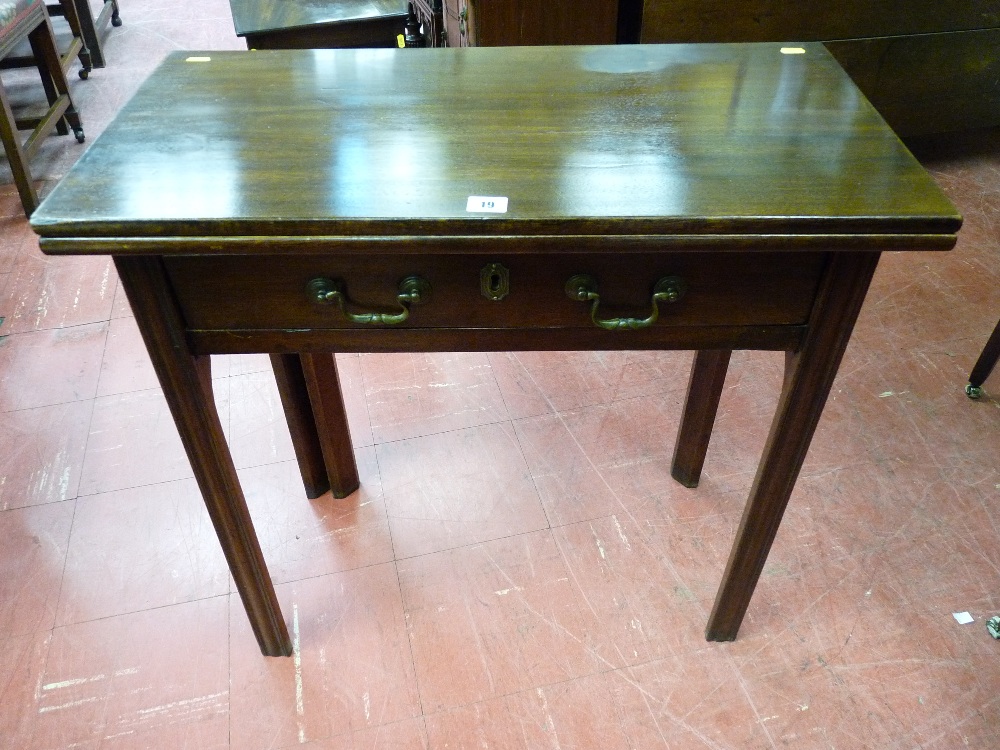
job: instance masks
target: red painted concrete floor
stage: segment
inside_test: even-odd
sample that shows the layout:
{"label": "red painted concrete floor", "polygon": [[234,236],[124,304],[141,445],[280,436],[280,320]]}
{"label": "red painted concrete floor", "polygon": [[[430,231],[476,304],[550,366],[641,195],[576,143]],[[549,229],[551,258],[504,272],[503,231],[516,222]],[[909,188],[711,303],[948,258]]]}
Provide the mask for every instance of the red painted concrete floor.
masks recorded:
{"label": "red painted concrete floor", "polygon": [[[922,142],[915,150],[967,217],[956,251],[885,256],[739,639],[731,644],[708,644],[701,635],[774,407],[781,355],[738,353],[734,358],[702,484],[690,491],[671,481],[668,471],[690,353],[533,353],[345,356],[340,361],[364,488],[345,500],[304,498],[265,356],[216,358],[218,404],[296,647],[295,658],[265,659],[257,650],[113,268],[105,258],[45,258],[24,219],[9,176],[0,175],[0,562],[0,745],[4,748],[382,748],[986,748],[1000,739],[1000,643],[989,638],[984,621],[1000,609],[1000,376],[987,380],[988,397],[973,403],[962,393],[967,374],[1000,313],[1000,130]],[[109,66],[71,84],[91,142],[163,54],[175,48],[240,48],[225,0],[180,3],[132,0],[121,7],[125,25],[105,37]],[[49,138],[36,162],[36,172],[53,183],[84,149],[69,138]],[[960,626],[951,614],[970,611],[976,622]]]}

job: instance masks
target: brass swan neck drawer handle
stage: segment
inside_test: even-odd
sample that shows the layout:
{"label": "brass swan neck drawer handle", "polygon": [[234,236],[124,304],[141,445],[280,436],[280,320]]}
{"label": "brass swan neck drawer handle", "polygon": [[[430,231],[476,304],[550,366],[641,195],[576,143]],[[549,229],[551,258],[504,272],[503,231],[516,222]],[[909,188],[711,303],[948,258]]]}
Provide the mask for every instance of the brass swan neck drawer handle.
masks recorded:
{"label": "brass swan neck drawer handle", "polygon": [[566,283],[565,292],[570,299],[583,302],[591,301],[590,317],[594,324],[607,330],[639,329],[649,327],[657,321],[659,314],[659,304],[676,302],[684,296],[687,286],[684,280],[675,276],[669,276],[659,279],[654,286],[651,303],[651,310],[647,318],[613,318],[601,319],[597,317],[600,300],[597,283],[593,276],[584,274],[573,275]]}
{"label": "brass swan neck drawer handle", "polygon": [[360,324],[387,325],[400,324],[408,319],[410,312],[410,306],[426,303],[431,295],[431,284],[426,280],[417,276],[408,276],[399,283],[397,298],[402,310],[398,312],[351,312],[348,308],[348,299],[343,280],[320,277],[313,279],[308,283],[306,291],[308,298],[314,303],[324,305],[337,305],[344,316],[352,322]]}

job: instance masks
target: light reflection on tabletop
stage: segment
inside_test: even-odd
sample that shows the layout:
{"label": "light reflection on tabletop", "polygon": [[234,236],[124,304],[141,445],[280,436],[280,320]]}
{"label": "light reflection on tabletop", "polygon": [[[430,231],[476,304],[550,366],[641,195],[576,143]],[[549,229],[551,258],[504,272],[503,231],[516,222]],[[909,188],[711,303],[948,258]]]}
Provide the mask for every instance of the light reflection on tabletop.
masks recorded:
{"label": "light reflection on tabletop", "polygon": [[[427,220],[462,218],[479,222],[487,233],[489,221],[571,221],[590,217],[767,218],[779,204],[784,216],[932,215],[944,204],[928,203],[924,173],[820,45],[806,45],[806,54],[781,54],[779,44],[391,50],[342,50],[187,53],[211,55],[209,62],[187,63],[181,54],[167,59],[43,204],[36,221],[43,224],[50,213],[65,221],[191,220],[214,218],[281,220],[308,218],[327,223],[350,219]],[[465,211],[469,195],[509,197],[507,214],[474,216]],[[876,186],[859,179],[875,162],[884,178]]]}

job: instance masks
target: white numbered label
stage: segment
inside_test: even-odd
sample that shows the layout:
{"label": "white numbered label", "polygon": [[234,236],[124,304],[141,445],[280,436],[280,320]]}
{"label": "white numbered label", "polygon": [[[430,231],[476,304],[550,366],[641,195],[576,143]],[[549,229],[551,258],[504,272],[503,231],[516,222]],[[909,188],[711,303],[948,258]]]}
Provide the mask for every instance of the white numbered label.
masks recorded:
{"label": "white numbered label", "polygon": [[508,205],[508,198],[495,196],[469,196],[466,208],[467,212],[506,213]]}

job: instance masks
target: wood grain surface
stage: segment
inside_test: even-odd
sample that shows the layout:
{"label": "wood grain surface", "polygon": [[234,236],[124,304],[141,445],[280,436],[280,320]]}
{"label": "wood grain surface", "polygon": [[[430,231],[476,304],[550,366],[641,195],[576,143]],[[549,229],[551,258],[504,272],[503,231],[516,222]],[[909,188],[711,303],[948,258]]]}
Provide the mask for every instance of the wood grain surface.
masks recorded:
{"label": "wood grain surface", "polygon": [[[821,45],[806,45],[804,54],[782,54],[778,44],[391,50],[340,50],[178,53],[167,59],[45,201],[32,220],[48,252],[61,251],[48,237],[98,238],[216,236],[221,244],[259,237],[443,236],[502,237],[605,235],[830,234],[949,233],[960,225],[956,211]],[[509,199],[507,213],[468,212],[468,196],[501,196]],[[116,252],[164,252],[118,243]],[[87,251],[86,243],[73,242],[73,252]]]}

